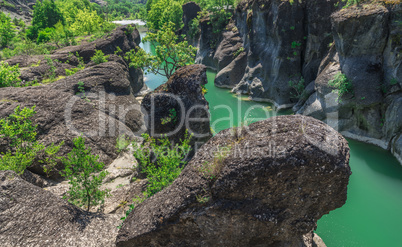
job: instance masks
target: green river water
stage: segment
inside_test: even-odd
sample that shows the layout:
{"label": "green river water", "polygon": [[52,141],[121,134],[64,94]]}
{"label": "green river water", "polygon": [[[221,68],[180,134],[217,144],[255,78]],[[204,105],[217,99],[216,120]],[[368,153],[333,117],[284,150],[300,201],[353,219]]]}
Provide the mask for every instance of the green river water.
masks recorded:
{"label": "green river water", "polygon": [[[389,152],[375,146],[348,139],[351,152],[350,165],[353,173],[350,178],[348,189],[348,198],[346,204],[341,208],[337,209],[322,217],[318,222],[317,233],[324,241],[328,247],[338,247],[342,246],[349,247],[357,246],[372,247],[380,247],[385,246],[394,247],[402,247],[402,167],[396,159]],[[215,87],[214,82],[215,72],[207,70],[208,82],[207,86],[208,92],[205,96],[209,103],[211,118],[211,127],[217,133],[222,130],[230,127],[253,122],[277,115],[291,114],[291,111],[275,112],[268,103],[259,103],[248,101],[247,97],[234,95],[227,90]],[[152,74],[145,75],[145,81],[149,88],[153,89],[165,82],[166,78]],[[148,52],[153,50],[149,44],[140,45]]]}

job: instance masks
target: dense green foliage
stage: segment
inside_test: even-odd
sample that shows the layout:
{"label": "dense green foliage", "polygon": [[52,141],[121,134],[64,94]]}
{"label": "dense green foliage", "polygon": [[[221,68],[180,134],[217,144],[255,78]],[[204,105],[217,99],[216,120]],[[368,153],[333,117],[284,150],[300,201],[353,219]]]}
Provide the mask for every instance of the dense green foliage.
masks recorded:
{"label": "dense green foliage", "polygon": [[185,161],[184,161],[191,149],[190,144],[191,136],[186,132],[185,138],[178,144],[173,147],[167,137],[157,140],[151,137],[147,134],[143,134],[144,141],[134,152],[134,157],[138,160],[141,171],[146,174],[148,181],[147,189],[144,193],[142,198],[139,197],[134,199],[134,204],[130,204],[130,209],[126,212],[126,216],[121,218],[121,220],[125,220],[129,213],[134,209],[135,205],[141,202],[167,187],[179,176],[186,163]]}
{"label": "dense green foliage", "polygon": [[126,59],[130,61],[130,66],[137,68],[142,68],[150,70],[153,73],[162,75],[168,78],[179,68],[194,63],[196,48],[190,45],[185,41],[178,42],[178,38],[175,34],[173,24],[165,24],[163,28],[155,33],[149,33],[142,41],[148,41],[155,46],[155,55],[150,54],[141,49],[137,51],[133,50],[126,54]]}
{"label": "dense green foliage", "polygon": [[0,64],[0,88],[5,87],[11,87],[9,86],[15,87],[19,87],[21,84],[21,79],[18,77],[20,76],[19,65],[11,66],[6,62],[1,61]]}
{"label": "dense green foliage", "polygon": [[[25,27],[25,23],[21,20],[16,19],[12,20],[4,14],[0,12],[0,45],[4,48],[1,52],[1,59],[7,59],[16,55],[30,55],[49,54],[51,51],[64,46],[75,45],[83,38],[74,38],[80,36],[91,35],[96,38],[100,38],[115,28],[115,24],[109,22],[103,18],[102,12],[97,12],[98,8],[96,3],[91,3],[87,0],[48,0],[40,1],[38,0],[34,7],[32,23],[27,30]],[[92,42],[93,38],[87,38]]]}
{"label": "dense green foliage", "polygon": [[145,0],[105,0],[108,4],[103,7],[99,7],[99,11],[102,12],[109,21],[114,20],[120,20],[124,18],[129,19],[140,19],[145,20],[147,12],[146,11]]}
{"label": "dense green foliage", "polygon": [[1,47],[6,47],[16,35],[15,26],[12,21],[10,17],[6,15],[2,12],[0,12],[0,43]]}
{"label": "dense green foliage", "polygon": [[31,24],[27,31],[27,37],[32,40],[37,39],[40,31],[47,28],[51,28],[59,22],[64,23],[64,18],[59,8],[55,4],[54,0],[42,0],[44,1],[37,0],[36,4],[34,5],[33,16]]}
{"label": "dense green foliage", "polygon": [[96,64],[98,64],[103,63],[109,61],[107,60],[109,56],[110,55],[106,55],[106,57],[103,52],[100,50],[96,50],[94,55],[91,59],[91,61],[92,61]]}
{"label": "dense green foliage", "polygon": [[148,13],[147,21],[148,27],[152,30],[159,30],[166,24],[170,23],[170,22],[174,24],[174,29],[175,31],[179,29],[183,26],[182,17],[183,13],[182,9],[182,5],[183,1],[179,1],[157,0],[153,0],[150,10]]}
{"label": "dense green foliage", "polygon": [[341,97],[347,93],[353,93],[353,85],[351,81],[346,77],[346,75],[340,72],[338,72],[334,77],[333,79],[328,82],[328,85],[335,88],[335,90],[334,90],[338,95],[338,101],[341,102]]}
{"label": "dense green foliage", "polygon": [[72,203],[79,206],[86,206],[86,209],[89,211],[91,207],[103,203],[105,198],[110,193],[106,190],[101,190],[100,187],[104,178],[108,175],[107,171],[102,171],[104,164],[98,161],[99,157],[91,154],[91,149],[85,147],[85,139],[81,136],[73,139],[74,146],[73,150],[68,154],[67,158],[63,158],[62,160],[65,166],[65,170],[60,174],[68,179],[71,186],[64,198],[69,200]]}
{"label": "dense green foliage", "polygon": [[42,144],[39,143],[36,139],[37,131],[36,133],[37,125],[32,124],[32,118],[36,112],[35,111],[35,106],[31,108],[25,108],[21,109],[19,106],[15,108],[14,113],[5,119],[0,119],[0,139],[8,141],[8,150],[0,155],[0,170],[12,170],[20,174],[24,172],[25,169],[31,165],[36,158],[42,157],[39,162],[44,163],[45,171],[47,175],[56,163],[56,159],[58,159],[55,155],[63,144],[57,145],[52,144],[51,146],[47,148]]}

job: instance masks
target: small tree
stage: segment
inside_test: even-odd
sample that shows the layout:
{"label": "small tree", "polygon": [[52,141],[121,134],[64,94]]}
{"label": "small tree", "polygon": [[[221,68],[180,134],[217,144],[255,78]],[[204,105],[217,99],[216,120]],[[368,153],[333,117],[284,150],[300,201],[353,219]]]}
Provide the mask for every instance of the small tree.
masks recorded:
{"label": "small tree", "polygon": [[[64,172],[61,173],[61,175],[68,178],[71,186],[64,198],[69,200],[72,203],[79,206],[86,206],[88,212],[92,206],[95,206],[103,203],[105,198],[109,192],[108,190],[99,190],[103,180],[107,176],[107,171],[101,171],[105,165],[97,160],[100,158],[91,154],[91,149],[85,147],[85,139],[81,136],[73,139],[74,146],[73,150],[69,153],[67,157],[62,160],[65,166]],[[100,172],[95,176],[94,172]]]}
{"label": "small tree", "polygon": [[189,46],[187,41],[178,42],[178,38],[173,30],[173,23],[169,23],[156,33],[149,33],[142,41],[149,41],[155,48],[155,55],[146,52],[141,48],[137,51],[132,50],[126,54],[126,59],[130,61],[130,67],[149,69],[152,73],[159,74],[168,78],[169,79],[175,71],[181,67],[195,63],[194,62],[197,49],[190,45]]}
{"label": "small tree", "polygon": [[9,16],[4,14],[5,13],[0,12],[0,43],[1,47],[6,47],[11,41],[15,36],[15,26]]}
{"label": "small tree", "polygon": [[19,105],[15,109],[13,114],[4,119],[0,119],[0,139],[7,140],[8,148],[7,152],[0,155],[0,170],[12,170],[20,174],[22,174],[26,168],[30,166],[36,158],[38,158],[40,152],[44,152],[44,158],[38,161],[44,164],[44,170],[48,176],[49,173],[56,163],[57,158],[56,154],[59,150],[63,142],[58,145],[51,144],[51,146],[46,148],[44,145],[39,143],[36,139],[37,131],[36,133],[37,125],[33,125],[32,118],[35,113],[35,105],[31,108],[25,108],[21,109]]}

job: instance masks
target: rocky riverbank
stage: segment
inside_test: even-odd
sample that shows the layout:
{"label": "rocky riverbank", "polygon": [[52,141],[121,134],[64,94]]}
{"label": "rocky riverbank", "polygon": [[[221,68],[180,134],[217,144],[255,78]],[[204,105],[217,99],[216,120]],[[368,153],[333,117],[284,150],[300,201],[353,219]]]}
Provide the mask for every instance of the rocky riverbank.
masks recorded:
{"label": "rocky riverbank", "polygon": [[[200,35],[193,39],[192,43],[199,47],[197,61],[218,70],[214,85],[221,87],[232,88],[233,92],[247,93],[252,100],[272,102],[278,109],[292,107],[295,113],[314,117],[324,121],[348,137],[377,145],[389,150],[402,162],[402,79],[401,61],[402,10],[400,1],[377,2],[344,8],[344,3],[335,0],[321,1],[312,0],[304,1],[283,1],[279,0],[259,1],[249,0],[239,4],[235,10],[233,18],[223,31],[217,43],[210,43],[213,38],[212,28],[208,17],[200,20]],[[352,90],[339,99],[338,94],[329,84],[340,72],[351,82]],[[187,23],[192,15],[184,13]],[[302,86],[297,89],[296,84]]]}

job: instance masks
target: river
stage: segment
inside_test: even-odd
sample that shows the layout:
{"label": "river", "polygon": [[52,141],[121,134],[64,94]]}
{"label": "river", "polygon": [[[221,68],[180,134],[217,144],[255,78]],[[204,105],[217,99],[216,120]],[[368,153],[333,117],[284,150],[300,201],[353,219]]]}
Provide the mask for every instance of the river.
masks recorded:
{"label": "river", "polygon": [[[402,246],[402,167],[392,154],[375,146],[352,140],[348,140],[351,151],[350,165],[353,173],[350,178],[348,189],[348,198],[346,204],[341,208],[337,209],[322,217],[318,222],[317,233],[324,241],[328,247],[351,247],[355,246],[374,247],[382,246],[393,247]],[[227,90],[215,87],[214,82],[215,72],[209,69],[207,73],[208,81],[207,88],[208,92],[205,96],[209,103],[211,118],[211,127],[215,133],[232,126],[240,126],[241,124],[254,122],[262,119],[278,115],[291,114],[291,111],[274,112],[270,104],[248,101],[247,97],[234,95]],[[164,77],[148,73],[145,77],[145,82],[151,90],[167,81]],[[150,44],[140,44],[147,52],[154,51]],[[228,118],[223,121],[218,121],[223,118]],[[144,38],[144,32],[140,36]]]}

